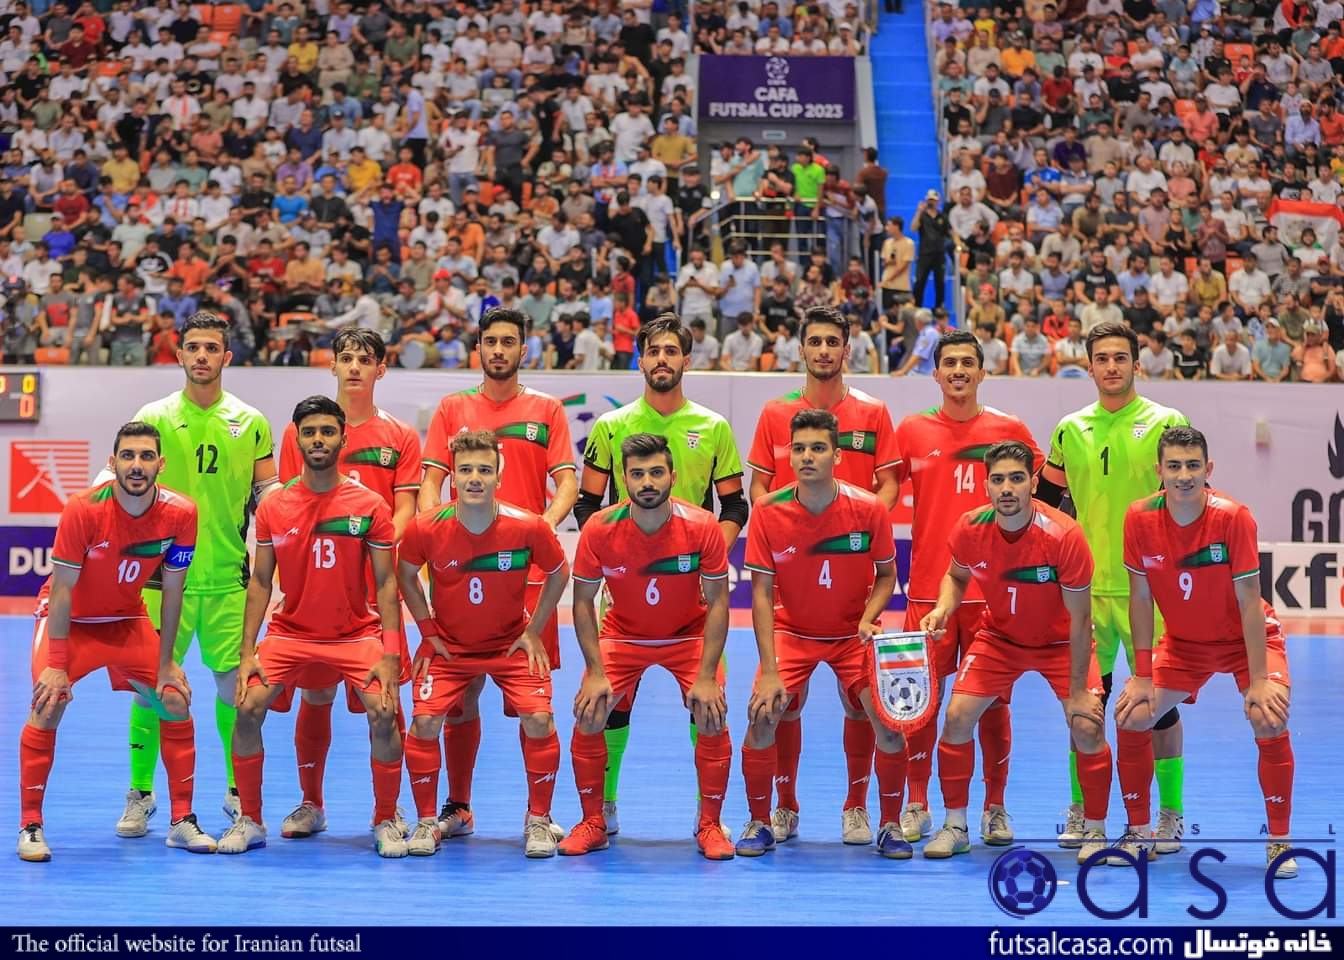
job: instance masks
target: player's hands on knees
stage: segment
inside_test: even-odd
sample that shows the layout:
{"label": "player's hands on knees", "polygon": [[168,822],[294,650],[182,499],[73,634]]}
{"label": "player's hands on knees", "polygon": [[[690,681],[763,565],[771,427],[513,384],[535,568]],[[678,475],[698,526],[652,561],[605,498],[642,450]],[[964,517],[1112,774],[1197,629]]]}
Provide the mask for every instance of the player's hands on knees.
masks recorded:
{"label": "player's hands on knees", "polygon": [[726,723],[727,706],[723,690],[713,677],[696,680],[688,691],[686,699],[698,729],[707,734],[714,735],[722,731]]}
{"label": "player's hands on knees", "polygon": [[507,651],[506,656],[511,656],[520,651],[525,652],[528,659],[530,674],[544,678],[549,676],[550,670],[550,662],[543,643],[538,636],[529,630],[524,630]]}
{"label": "player's hands on knees", "polygon": [[1070,694],[1065,703],[1065,709],[1068,719],[1071,725],[1074,718],[1080,718],[1094,723],[1100,727],[1104,737],[1105,723],[1104,709],[1099,697],[1089,691],[1078,691]]}
{"label": "player's hands on knees", "polygon": [[950,613],[942,607],[936,607],[921,620],[918,628],[925,632],[931,640],[936,640],[946,633],[946,623]]}
{"label": "player's hands on knees", "polygon": [[590,671],[584,675],[574,701],[574,714],[577,722],[582,726],[590,727],[596,725],[599,720],[603,720],[609,712],[614,698],[614,690],[605,675],[594,676]]}
{"label": "player's hands on knees", "polygon": [[776,723],[787,708],[789,694],[778,674],[773,672],[768,674],[763,673],[756,682],[748,705],[749,721],[754,724],[766,720]]}
{"label": "player's hands on knees", "polygon": [[373,666],[366,677],[364,687],[367,691],[376,681],[380,686],[380,693],[384,707],[390,708],[396,703],[400,672],[400,657],[396,654],[384,654]]}
{"label": "player's hands on knees", "polygon": [[1255,719],[1252,715],[1252,710],[1258,707],[1263,718],[1277,727],[1287,726],[1289,712],[1289,700],[1282,686],[1274,683],[1266,678],[1251,681],[1244,695],[1244,706],[1248,719]]}
{"label": "player's hands on knees", "polygon": [[186,676],[180,665],[171,660],[166,664],[160,665],[155,691],[156,695],[160,700],[164,700],[166,688],[173,687],[179,692],[189,706],[191,701],[191,689]]}
{"label": "player's hands on knees", "polygon": [[33,688],[32,710],[39,715],[52,711],[63,702],[72,700],[73,696],[68,675],[65,670],[47,667],[41,673]]}
{"label": "player's hands on knees", "polygon": [[269,685],[263,668],[255,654],[241,660],[238,668],[236,685],[235,706],[241,707],[245,700],[250,684],[251,677],[256,676],[262,685]]}
{"label": "player's hands on knees", "polygon": [[1151,678],[1130,677],[1116,702],[1115,713],[1117,724],[1124,726],[1129,726],[1143,720],[1151,719],[1156,707],[1156,692]]}

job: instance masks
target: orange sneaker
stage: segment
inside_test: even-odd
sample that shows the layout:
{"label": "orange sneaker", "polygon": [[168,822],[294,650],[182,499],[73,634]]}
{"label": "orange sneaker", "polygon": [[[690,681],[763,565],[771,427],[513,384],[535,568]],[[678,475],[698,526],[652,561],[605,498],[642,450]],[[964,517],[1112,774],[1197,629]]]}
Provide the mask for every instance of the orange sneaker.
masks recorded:
{"label": "orange sneaker", "polygon": [[565,856],[577,856],[607,849],[609,845],[605,822],[600,818],[586,819],[577,824],[570,832],[568,836],[557,845],[557,852]]}
{"label": "orange sneaker", "polygon": [[735,849],[732,841],[724,836],[721,825],[713,820],[703,819],[700,824],[696,837],[698,848],[706,859],[718,861],[734,859],[735,855]]}

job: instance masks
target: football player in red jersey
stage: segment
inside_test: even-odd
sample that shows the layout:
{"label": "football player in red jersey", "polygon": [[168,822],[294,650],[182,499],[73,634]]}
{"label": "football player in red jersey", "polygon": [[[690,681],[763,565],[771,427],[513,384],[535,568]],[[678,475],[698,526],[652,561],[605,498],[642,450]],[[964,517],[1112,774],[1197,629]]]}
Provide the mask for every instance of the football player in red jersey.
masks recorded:
{"label": "football player in red jersey", "polygon": [[[57,728],[72,697],[72,685],[95,670],[106,668],[114,689],[135,691],[150,702],[161,719],[162,751],[168,778],[173,820],[165,844],[197,853],[214,853],[217,843],[201,830],[192,811],[195,759],[194,726],[189,712],[190,686],[172,654],[182,605],[186,572],[192,560],[197,536],[197,509],[190,499],[156,484],[163,462],[157,428],[142,422],[131,422],[118,429],[109,466],[116,477],[70,499],[62,510],[52,551],[53,573],[39,592],[31,666],[34,684],[30,713],[19,737],[21,822],[17,851],[22,861],[41,862],[52,859],[43,831],[42,803],[54,757]],[[140,592],[153,574],[162,572],[162,630],[154,631]]]}
{"label": "football player in red jersey", "polygon": [[[699,849],[708,860],[732,860],[735,849],[721,829],[720,818],[731,758],[721,660],[728,626],[727,555],[719,523],[712,513],[670,496],[677,478],[667,437],[638,432],[621,441],[622,475],[628,498],[590,517],[583,528],[576,553],[573,607],[576,633],[587,666],[576,700],[571,754],[584,818],[558,847],[563,855],[582,855],[609,846],[602,791],[608,752],[603,732],[610,712],[651,666],[662,665],[676,678],[698,730],[695,757],[701,801],[696,837]],[[599,628],[594,600],[604,580],[612,599]]]}
{"label": "football player in red jersey", "polygon": [[[487,429],[457,433],[450,444],[456,503],[424,511],[414,518],[401,545],[398,576],[406,603],[424,638],[416,657],[413,724],[406,738],[406,759],[419,819],[409,844],[412,855],[433,855],[443,836],[436,813],[440,730],[445,718],[460,712],[469,690],[487,676],[500,688],[508,711],[520,719],[519,732],[528,784],[528,805],[524,823],[525,855],[531,858],[553,857],[559,829],[549,816],[561,749],[553,721],[549,654],[541,637],[568,580],[568,564],[553,530],[543,517],[498,500],[495,494],[501,482],[499,438]],[[531,570],[540,570],[546,579],[539,599],[530,612],[524,596]],[[432,612],[419,580],[419,569],[428,564],[435,607]]]}
{"label": "football player in red jersey", "polygon": [[[394,540],[398,542],[414,514],[421,473],[419,437],[414,429],[375,406],[374,387],[386,372],[386,347],[377,331],[352,327],[337,334],[332,345],[334,357],[331,369],[337,381],[336,401],[346,414],[346,441],[338,461],[343,472],[380,496],[392,512]],[[331,741],[331,708],[341,676],[335,671],[316,668],[294,681],[303,687],[293,736],[302,801],[282,822],[281,835],[286,838],[305,838],[327,829],[323,793],[324,769]],[[279,476],[283,483],[301,475],[303,464],[294,423],[287,424],[279,450]],[[401,683],[409,682],[410,663],[403,630]],[[294,692],[290,688],[272,703],[272,710],[288,710]],[[347,688],[347,700],[353,713],[364,711],[356,688]],[[370,603],[376,603],[376,588],[370,572],[369,581]],[[403,713],[398,702],[398,725],[404,729]]]}
{"label": "football player in red jersey", "polygon": [[[553,530],[568,516],[578,497],[574,448],[563,405],[553,397],[520,384],[518,372],[526,358],[527,316],[522,311],[500,307],[489,310],[481,322],[478,344],[483,380],[479,386],[443,397],[431,421],[424,449],[424,474],[417,507],[422,511],[441,504],[444,482],[454,472],[450,444],[454,436],[464,430],[488,429],[497,436],[501,455],[497,499],[543,517]],[[481,736],[478,702],[485,678],[481,676],[467,691],[460,715],[448,717],[443,732],[447,779],[447,797],[439,818],[444,838],[470,835],[475,830],[471,799],[473,773]],[[552,670],[561,667],[558,621],[552,616],[542,630]],[[535,566],[528,577],[526,600],[528,610],[535,612],[546,576]],[[554,481],[554,494],[548,493],[548,481]]]}
{"label": "football player in red jersey", "polygon": [[[902,453],[885,403],[845,383],[843,372],[850,348],[848,321],[832,306],[818,306],[805,311],[800,335],[806,376],[803,389],[765,403],[757,423],[748,463],[752,470],[750,496],[753,503],[796,480],[791,463],[791,419],[798,410],[822,409],[837,417],[841,457],[835,472],[838,479],[874,493],[890,510],[898,498]],[[873,730],[863,710],[848,705],[842,688],[841,701],[846,704],[843,742],[846,756],[849,788],[842,815],[842,833],[848,843],[865,844],[873,841],[866,808],[874,751]],[[780,843],[798,834],[797,779],[802,740],[801,713],[809,689],[806,682],[774,731],[778,762],[775,784],[779,805],[772,813],[771,828]]]}
{"label": "football player in red jersey", "polygon": [[[1151,730],[1158,719],[1179,703],[1193,703],[1206,682],[1216,673],[1233,674],[1260,752],[1258,769],[1270,838],[1267,848],[1268,867],[1281,879],[1297,876],[1297,864],[1288,854],[1295,760],[1288,732],[1290,678],[1282,628],[1273,609],[1260,596],[1257,526],[1247,507],[1208,487],[1213,468],[1204,434],[1190,427],[1169,427],[1159,438],[1157,469],[1163,491],[1130,505],[1124,523],[1124,563],[1130,578],[1130,622],[1137,668],[1116,702],[1116,716],[1121,743],[1119,773],[1129,821],[1128,831],[1118,846],[1130,858],[1145,854],[1155,860],[1148,829],[1154,759]],[[1154,602],[1165,621],[1165,632],[1154,656]],[[1127,864],[1127,857],[1114,857],[1111,863]]]}
{"label": "football player in red jersey", "polygon": [[924,847],[925,858],[940,859],[970,851],[967,818],[969,784],[974,766],[973,728],[997,702],[1007,701],[1018,678],[1035,671],[1047,680],[1062,705],[1077,752],[1085,802],[1086,834],[1078,855],[1079,863],[1105,850],[1105,820],[1111,784],[1111,752],[1105,737],[1101,679],[1092,642],[1090,609],[1093,557],[1081,529],[1073,519],[1033,498],[1038,453],[1019,440],[996,442],[982,457],[989,503],[964,514],[954,522],[949,539],[950,561],[936,604],[918,625],[936,640],[955,615],[972,580],[981,584],[980,624],[963,655],[939,743],[939,775],[946,811],[945,824]]}
{"label": "football player in red jersey", "polygon": [[895,589],[895,552],[888,507],[870,491],[834,479],[841,458],[836,415],[824,410],[799,410],[791,420],[791,465],[798,480],[758,500],[749,529],[746,565],[752,572],[753,619],[760,663],[749,711],[750,726],[742,751],[742,767],[751,817],[736,845],[738,854],[759,857],[777,844],[769,821],[772,783],[776,773],[775,727],[784,704],[797,693],[821,662],[831,666],[845,694],[847,712],[863,709],[875,734],[881,825],[877,838],[877,851],[890,859],[910,859],[913,849],[901,836],[899,824],[906,769],[903,737],[885,727],[874,712],[869,680],[872,637],[882,631],[877,621]]}
{"label": "football player in red jersey", "polygon": [[[974,334],[951,329],[940,337],[934,351],[934,378],[943,392],[940,405],[906,417],[896,427],[897,444],[902,452],[901,479],[910,481],[914,497],[911,559],[904,628],[915,631],[936,605],[942,580],[951,562],[947,538],[963,513],[985,503],[984,452],[993,444],[1012,439],[1026,444],[1037,466],[1045,461],[1025,424],[1020,419],[979,403],[978,390],[986,374],[981,346]],[[999,701],[984,713],[978,724],[986,789],[980,832],[987,845],[1004,845],[1014,838],[1003,804],[1011,745],[1011,720],[1007,703]],[[900,820],[906,841],[916,842],[930,833],[931,823],[927,793],[938,730],[935,722],[909,736],[908,805]],[[948,679],[955,675],[960,657],[971,643],[984,608],[979,583],[971,579],[961,603],[933,644],[941,700],[945,698]]]}
{"label": "football player in red jersey", "polygon": [[[392,559],[393,533],[390,509],[380,496],[339,472],[339,458],[345,443],[345,413],[334,400],[317,395],[299,402],[292,417],[304,463],[301,475],[261,503],[256,516],[257,547],[248,593],[237,690],[238,719],[233,738],[233,755],[242,813],[220,840],[219,853],[240,854],[267,844],[262,814],[263,724],[271,702],[312,667],[328,667],[360,691],[369,724],[375,816],[375,849],[383,857],[406,857],[408,850],[404,834],[394,821],[402,767],[402,747],[396,724],[401,645],[400,610]],[[284,586],[285,600],[275,612],[263,643],[256,640],[268,608],[277,571]],[[371,564],[377,588],[377,609],[369,605],[366,569]]]}

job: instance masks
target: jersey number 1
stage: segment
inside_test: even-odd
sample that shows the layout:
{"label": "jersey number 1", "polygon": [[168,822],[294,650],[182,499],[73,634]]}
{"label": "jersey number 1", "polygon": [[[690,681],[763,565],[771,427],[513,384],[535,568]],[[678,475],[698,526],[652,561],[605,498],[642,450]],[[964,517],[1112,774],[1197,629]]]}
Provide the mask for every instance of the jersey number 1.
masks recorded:
{"label": "jersey number 1", "polygon": [[1107,446],[1102,448],[1099,455],[1103,469],[1103,476],[1109,476],[1109,446]]}

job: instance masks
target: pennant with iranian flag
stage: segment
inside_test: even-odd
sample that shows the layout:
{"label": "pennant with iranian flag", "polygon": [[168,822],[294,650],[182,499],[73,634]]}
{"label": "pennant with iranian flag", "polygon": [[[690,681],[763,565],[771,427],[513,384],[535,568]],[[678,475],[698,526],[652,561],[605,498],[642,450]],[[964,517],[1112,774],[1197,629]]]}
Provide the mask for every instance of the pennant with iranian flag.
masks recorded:
{"label": "pennant with iranian flag", "polygon": [[904,734],[911,733],[933,721],[938,711],[938,686],[929,651],[929,640],[923,631],[880,634],[875,636],[872,642],[872,669],[870,687],[877,716],[889,729]]}

